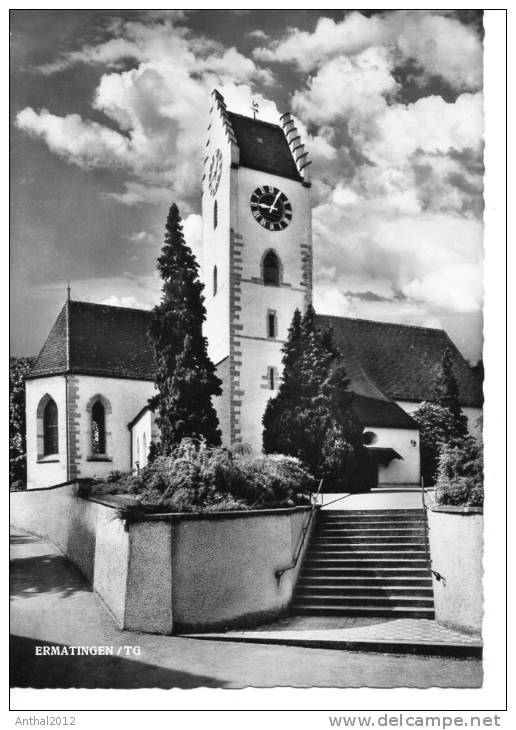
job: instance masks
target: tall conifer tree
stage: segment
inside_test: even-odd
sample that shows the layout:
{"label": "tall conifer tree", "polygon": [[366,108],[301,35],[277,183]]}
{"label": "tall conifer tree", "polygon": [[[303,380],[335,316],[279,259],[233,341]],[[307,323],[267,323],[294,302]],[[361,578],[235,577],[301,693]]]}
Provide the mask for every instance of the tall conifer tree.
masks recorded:
{"label": "tall conifer tree", "polygon": [[362,442],[362,426],[352,406],[354,396],[349,388],[350,382],[343,366],[339,362],[339,352],[334,344],[332,330],[322,332],[316,325],[314,309],[309,305],[303,318],[296,310],[283,351],[283,377],[277,395],[269,401],[263,419],[263,444],[265,453],[282,453],[300,458],[317,478],[325,478],[325,488],[331,490],[364,488],[366,476],[368,454]]}
{"label": "tall conifer tree", "polygon": [[434,389],[434,401],[443,408],[447,408],[452,414],[455,428],[455,436],[459,437],[467,434],[467,419],[462,412],[460,404],[458,384],[452,368],[452,360],[450,348],[446,348],[442,358],[440,371]]}
{"label": "tall conifer tree", "polygon": [[161,303],[154,308],[150,329],[150,335],[154,348],[157,367],[155,382],[158,392],[149,401],[149,406],[160,414],[157,420],[161,433],[161,440],[158,448],[159,454],[168,455],[175,444],[185,437],[205,438],[209,444],[218,445],[221,440],[217,416],[211,398],[221,394],[221,382],[215,374],[215,368],[207,353],[207,341],[202,332],[202,325],[206,315],[203,294],[203,285],[199,279],[196,259],[184,239],[182,223],[177,206],[172,204],[167,218],[165,240],[161,255],[158,259],[158,269],[163,281]]}

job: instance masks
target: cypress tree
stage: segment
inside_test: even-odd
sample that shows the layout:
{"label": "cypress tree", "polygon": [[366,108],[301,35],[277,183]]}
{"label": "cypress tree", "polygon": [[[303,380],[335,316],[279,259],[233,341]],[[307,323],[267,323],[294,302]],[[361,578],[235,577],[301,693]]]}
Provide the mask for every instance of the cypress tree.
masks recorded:
{"label": "cypress tree", "polygon": [[467,419],[462,412],[460,404],[458,384],[452,368],[452,358],[450,348],[446,348],[443,354],[440,371],[434,387],[434,395],[433,400],[440,406],[447,409],[451,412],[455,429],[454,436],[459,437],[467,435]]}
{"label": "cypress tree", "polygon": [[149,401],[150,408],[159,412],[157,421],[162,437],[157,451],[164,455],[170,454],[172,447],[186,437],[203,438],[210,444],[219,446],[221,439],[217,416],[211,398],[221,394],[221,382],[215,374],[215,368],[207,353],[207,341],[202,332],[202,324],[206,317],[202,285],[198,275],[198,265],[194,255],[184,240],[182,223],[177,206],[173,204],[168,213],[164,246],[157,265],[163,282],[161,303],[154,308],[149,334],[154,347],[157,369],[155,379],[157,393]]}
{"label": "cypress tree", "polygon": [[283,351],[283,377],[277,395],[269,401],[263,419],[263,444],[265,453],[281,453],[297,457],[306,464],[314,476],[325,479],[325,489],[334,491],[342,489],[351,490],[363,488],[368,454],[362,443],[362,426],[352,406],[354,396],[349,388],[350,382],[343,365],[339,363],[340,354],[334,343],[332,330],[322,331],[316,326],[314,309],[310,306],[303,317],[296,310]]}

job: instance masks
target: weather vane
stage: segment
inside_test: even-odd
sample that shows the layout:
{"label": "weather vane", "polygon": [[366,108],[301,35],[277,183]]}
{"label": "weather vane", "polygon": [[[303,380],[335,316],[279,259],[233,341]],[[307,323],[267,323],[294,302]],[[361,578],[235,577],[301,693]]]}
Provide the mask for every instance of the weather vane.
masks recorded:
{"label": "weather vane", "polygon": [[255,100],[253,100],[251,107],[251,108],[253,112],[253,117],[256,121],[257,114],[259,109],[259,105],[257,101]]}

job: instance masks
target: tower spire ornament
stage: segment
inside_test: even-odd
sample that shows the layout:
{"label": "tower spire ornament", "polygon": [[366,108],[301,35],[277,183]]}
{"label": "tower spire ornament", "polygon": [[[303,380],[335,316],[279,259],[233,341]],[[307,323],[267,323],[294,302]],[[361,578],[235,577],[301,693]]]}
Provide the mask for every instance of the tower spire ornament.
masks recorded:
{"label": "tower spire ornament", "polygon": [[68,280],[67,285],[67,301],[70,301],[71,299],[71,292],[70,283]]}
{"label": "tower spire ornament", "polygon": [[251,107],[253,114],[253,119],[256,120],[259,109],[259,105],[255,98],[253,100],[251,106]]}

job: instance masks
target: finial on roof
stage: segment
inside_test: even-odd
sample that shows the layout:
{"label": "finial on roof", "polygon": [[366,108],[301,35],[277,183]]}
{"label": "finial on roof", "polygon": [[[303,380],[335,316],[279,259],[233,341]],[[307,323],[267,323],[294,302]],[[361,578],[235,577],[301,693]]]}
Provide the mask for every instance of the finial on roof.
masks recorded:
{"label": "finial on roof", "polygon": [[70,283],[68,280],[67,285],[67,301],[70,301],[71,299],[71,292]]}
{"label": "finial on roof", "polygon": [[253,112],[253,119],[255,119],[256,120],[259,109],[259,105],[257,101],[255,99],[252,101],[251,108]]}

